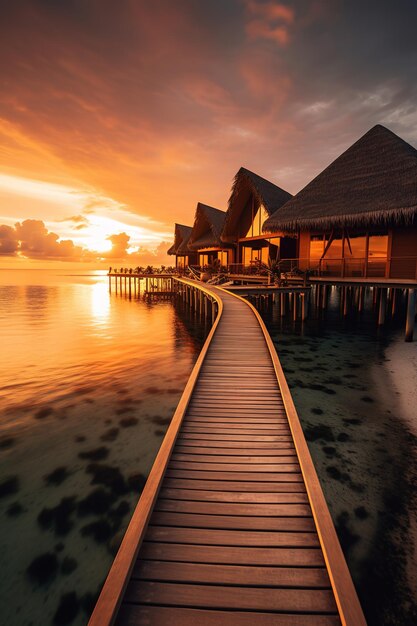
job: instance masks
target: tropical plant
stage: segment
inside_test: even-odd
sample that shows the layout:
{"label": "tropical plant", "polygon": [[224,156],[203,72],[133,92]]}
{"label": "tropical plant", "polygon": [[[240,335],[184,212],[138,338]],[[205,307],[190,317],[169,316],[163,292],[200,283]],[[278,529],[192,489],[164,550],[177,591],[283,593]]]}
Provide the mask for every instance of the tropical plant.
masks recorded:
{"label": "tropical plant", "polygon": [[219,273],[221,268],[221,263],[219,259],[215,258],[208,264],[204,266],[204,271],[212,275],[215,274]]}

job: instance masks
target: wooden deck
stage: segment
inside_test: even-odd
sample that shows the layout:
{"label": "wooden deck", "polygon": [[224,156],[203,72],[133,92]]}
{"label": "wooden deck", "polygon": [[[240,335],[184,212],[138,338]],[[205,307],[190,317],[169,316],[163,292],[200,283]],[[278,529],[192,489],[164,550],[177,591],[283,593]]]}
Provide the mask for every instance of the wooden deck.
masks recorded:
{"label": "wooden deck", "polygon": [[187,626],[237,625],[276,626],[365,626],[365,621],[308,450],[288,388],[272,342],[259,315],[248,302],[222,289],[181,281],[203,289],[218,301],[218,315],[182,397],[126,534],[90,621],[90,626],[122,625]]}

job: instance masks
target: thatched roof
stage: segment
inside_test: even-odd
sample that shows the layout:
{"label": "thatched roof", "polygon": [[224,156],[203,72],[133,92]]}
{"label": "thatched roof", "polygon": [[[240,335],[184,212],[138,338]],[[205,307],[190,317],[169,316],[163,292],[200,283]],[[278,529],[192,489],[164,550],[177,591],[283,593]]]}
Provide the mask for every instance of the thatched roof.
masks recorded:
{"label": "thatched roof", "polygon": [[412,223],[417,212],[417,150],[385,127],[378,125],[370,130],[265,222],[264,227],[265,232],[339,228],[346,226],[356,226],[360,227],[398,223],[405,224]]}
{"label": "thatched roof", "polygon": [[176,223],[175,226],[175,235],[174,244],[168,249],[167,254],[172,255],[185,255],[190,251],[188,247],[188,242],[192,231],[192,227]]}
{"label": "thatched roof", "polygon": [[226,216],[225,212],[199,202],[197,206],[194,223],[189,241],[189,247],[193,250],[210,247],[218,247],[222,246],[220,238]]}
{"label": "thatched roof", "polygon": [[225,224],[222,234],[222,241],[231,241],[235,240],[241,215],[252,195],[254,196],[257,207],[262,204],[265,208],[266,212],[271,215],[289,200],[293,197],[291,194],[267,180],[245,168],[241,167],[235,176],[233,182]]}

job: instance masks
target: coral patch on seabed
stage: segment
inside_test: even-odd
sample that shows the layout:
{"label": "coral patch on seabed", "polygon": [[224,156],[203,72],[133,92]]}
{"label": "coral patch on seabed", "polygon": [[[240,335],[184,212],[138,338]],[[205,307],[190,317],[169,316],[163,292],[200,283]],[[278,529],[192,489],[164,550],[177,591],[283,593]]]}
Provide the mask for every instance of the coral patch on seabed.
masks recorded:
{"label": "coral patch on seabed", "polygon": [[6,497],[14,494],[19,491],[19,480],[17,476],[12,476],[3,480],[0,484],[0,498]]}
{"label": "coral patch on seabed", "polygon": [[81,459],[87,459],[93,461],[100,461],[105,459],[108,457],[110,450],[103,446],[98,448],[86,451],[81,452],[77,455]]}
{"label": "coral patch on seabed", "polygon": [[62,484],[68,477],[69,473],[67,468],[63,466],[58,467],[49,474],[45,475],[44,478],[45,482],[49,485],[53,485],[58,486]]}
{"label": "coral patch on seabed", "polygon": [[49,582],[57,575],[58,569],[58,559],[54,553],[46,553],[41,555],[40,555],[34,559],[27,569],[27,572],[31,580],[38,584],[42,585]]}

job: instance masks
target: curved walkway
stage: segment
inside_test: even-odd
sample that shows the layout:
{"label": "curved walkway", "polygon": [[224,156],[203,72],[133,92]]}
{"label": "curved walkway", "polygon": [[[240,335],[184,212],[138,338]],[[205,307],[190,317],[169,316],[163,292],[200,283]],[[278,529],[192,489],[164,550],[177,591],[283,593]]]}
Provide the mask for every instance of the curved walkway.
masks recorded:
{"label": "curved walkway", "polygon": [[[166,435],[173,443],[154,464],[164,462],[157,476],[151,475],[141,500],[148,501],[149,515],[135,526],[136,511],[121,548],[90,622],[91,626],[115,623],[119,625],[198,626],[226,625],[287,626],[363,626],[365,622],[308,450],[289,391],[270,338],[258,314],[248,302],[222,289],[205,285],[204,289],[218,300],[219,314],[191,378],[191,387],[184,391],[182,413]],[[123,592],[117,590],[118,576],[124,576]],[[129,533],[135,534],[129,545]],[[135,540],[141,547],[135,551]]]}

